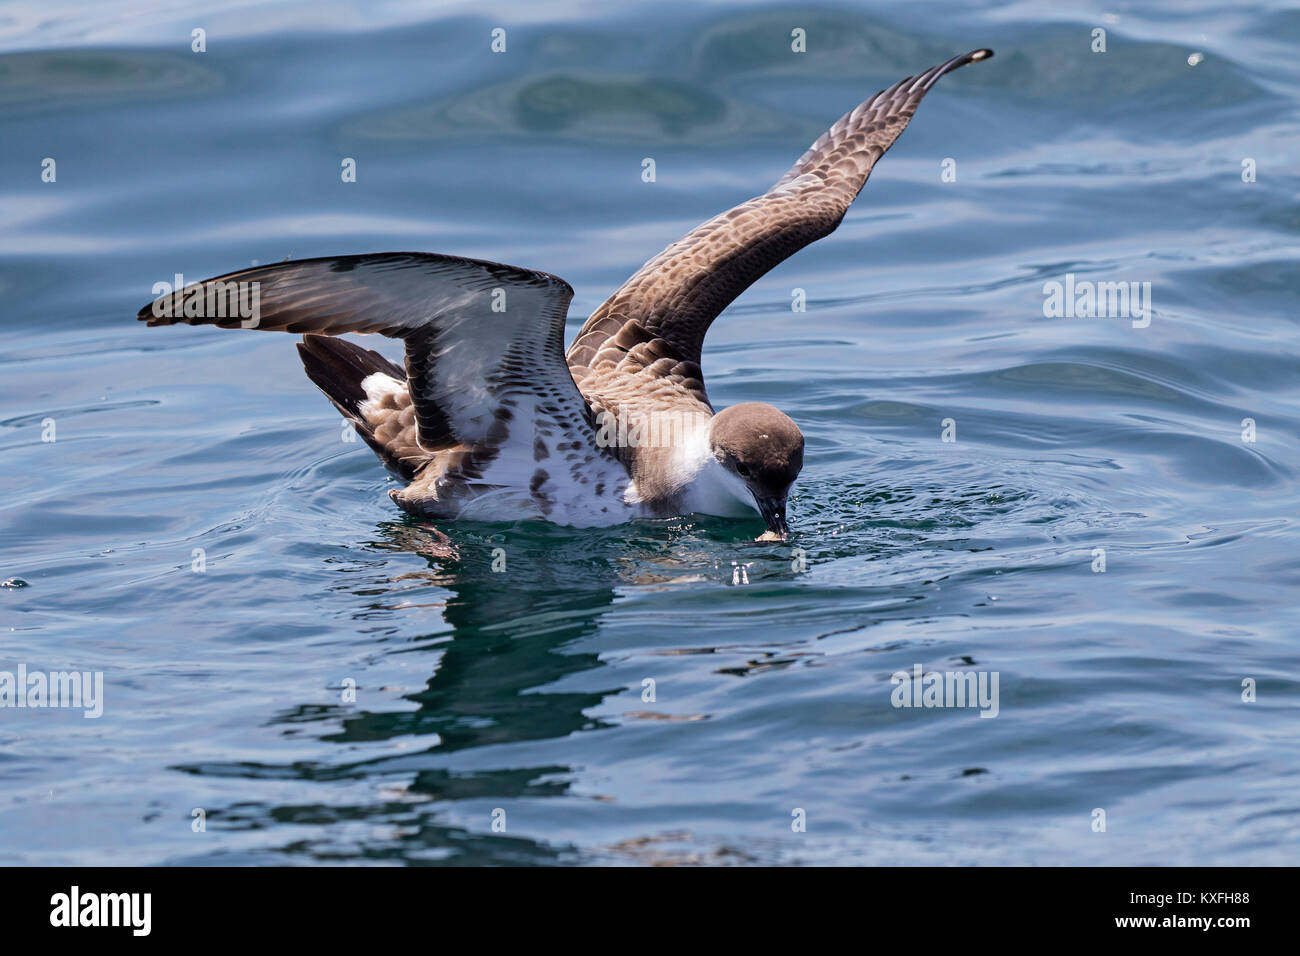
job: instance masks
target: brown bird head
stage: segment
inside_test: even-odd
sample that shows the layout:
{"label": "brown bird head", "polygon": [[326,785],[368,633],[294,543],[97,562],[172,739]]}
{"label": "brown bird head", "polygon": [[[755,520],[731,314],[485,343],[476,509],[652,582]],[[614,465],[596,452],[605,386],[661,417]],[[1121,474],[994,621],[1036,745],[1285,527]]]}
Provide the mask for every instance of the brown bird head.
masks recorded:
{"label": "brown bird head", "polygon": [[768,529],[763,538],[784,540],[787,533],[786,504],[789,491],[803,465],[804,437],[795,422],[779,410],[764,403],[743,403],[723,410],[711,420],[710,445],[714,456],[727,471],[737,477],[752,495]]}

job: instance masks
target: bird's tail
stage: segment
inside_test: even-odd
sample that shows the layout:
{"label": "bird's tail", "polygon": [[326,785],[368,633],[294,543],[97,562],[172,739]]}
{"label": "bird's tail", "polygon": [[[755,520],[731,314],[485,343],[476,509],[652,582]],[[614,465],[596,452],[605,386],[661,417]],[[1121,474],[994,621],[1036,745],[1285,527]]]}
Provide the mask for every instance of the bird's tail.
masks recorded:
{"label": "bird's tail", "polygon": [[396,457],[389,448],[377,439],[373,427],[366,419],[361,406],[369,397],[363,385],[364,380],[372,374],[380,373],[402,381],[407,380],[405,371],[378,352],[362,348],[347,340],[329,335],[306,334],[297,346],[307,375],[326,395],[345,418],[353,423],[357,432],[389,468],[409,479],[414,476],[411,464]]}

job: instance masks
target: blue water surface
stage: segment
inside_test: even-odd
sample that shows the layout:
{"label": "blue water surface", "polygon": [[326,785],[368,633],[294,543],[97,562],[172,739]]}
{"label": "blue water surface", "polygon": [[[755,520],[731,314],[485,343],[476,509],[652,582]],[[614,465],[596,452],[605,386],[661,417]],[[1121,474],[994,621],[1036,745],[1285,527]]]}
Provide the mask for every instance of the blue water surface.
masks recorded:
{"label": "blue water surface", "polygon": [[[0,574],[0,669],[102,671],[104,711],[0,708],[0,862],[36,864],[578,863],[1205,864],[1294,862],[1300,841],[1300,452],[1299,10],[1289,3],[699,3],[167,3],[13,5],[0,9]],[[808,437],[786,545],[755,544],[761,523],[690,517],[592,532],[533,525],[442,525],[450,544],[391,505],[391,479],[303,374],[290,336],[137,323],[155,285],[286,259],[394,249],[455,253],[555,272],[577,289],[568,333],[646,259],[708,217],[766,189],[839,114],[899,78],[984,45],[997,57],[942,78],[835,233],[776,268],[741,297],[710,332],[703,366],[715,405],[767,400],[791,414]],[[1067,277],[1150,288],[1149,324],[1127,317],[1047,317],[1044,287]],[[999,709],[893,707],[894,673],[996,673]]]}

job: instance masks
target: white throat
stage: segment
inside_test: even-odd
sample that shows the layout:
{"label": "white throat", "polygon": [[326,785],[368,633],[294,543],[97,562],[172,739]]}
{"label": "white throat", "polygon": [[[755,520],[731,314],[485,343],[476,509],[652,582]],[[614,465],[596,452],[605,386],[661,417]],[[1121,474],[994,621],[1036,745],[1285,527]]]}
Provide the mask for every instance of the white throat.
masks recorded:
{"label": "white throat", "polygon": [[711,446],[712,419],[706,421],[680,446],[681,450],[675,461],[685,479],[682,507],[684,511],[723,516],[750,516],[758,510],[752,495],[742,479],[724,467],[714,455]]}

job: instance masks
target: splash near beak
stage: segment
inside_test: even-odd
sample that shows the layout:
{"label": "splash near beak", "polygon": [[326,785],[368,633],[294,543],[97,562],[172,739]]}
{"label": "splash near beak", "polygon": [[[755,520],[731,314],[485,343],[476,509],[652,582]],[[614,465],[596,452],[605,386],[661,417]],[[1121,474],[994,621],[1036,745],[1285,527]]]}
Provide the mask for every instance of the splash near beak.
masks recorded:
{"label": "splash near beak", "polygon": [[785,541],[789,530],[786,521],[786,498],[760,497],[756,495],[755,500],[760,513],[764,520],[767,530],[757,541]]}

